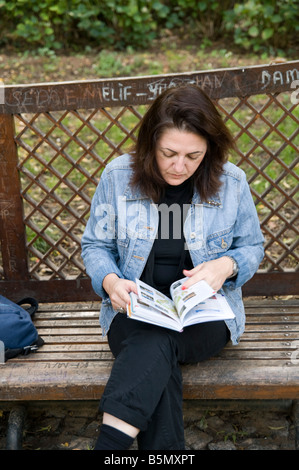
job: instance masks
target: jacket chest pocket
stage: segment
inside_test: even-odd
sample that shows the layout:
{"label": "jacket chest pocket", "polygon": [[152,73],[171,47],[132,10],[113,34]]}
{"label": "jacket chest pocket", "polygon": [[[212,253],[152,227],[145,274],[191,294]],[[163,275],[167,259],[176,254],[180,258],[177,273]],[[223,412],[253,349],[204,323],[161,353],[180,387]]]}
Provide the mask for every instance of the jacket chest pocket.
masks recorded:
{"label": "jacket chest pocket", "polygon": [[153,238],[155,231],[155,226],[151,218],[151,212],[147,210],[146,206],[140,202],[131,202],[122,206],[118,213],[118,235],[117,244],[122,247],[127,247],[129,243],[138,239],[145,240]]}
{"label": "jacket chest pocket", "polygon": [[207,251],[209,255],[214,254],[218,254],[226,252],[231,246],[232,245],[233,237],[233,226],[230,227],[224,230],[216,232],[215,233],[208,236],[207,241]]}

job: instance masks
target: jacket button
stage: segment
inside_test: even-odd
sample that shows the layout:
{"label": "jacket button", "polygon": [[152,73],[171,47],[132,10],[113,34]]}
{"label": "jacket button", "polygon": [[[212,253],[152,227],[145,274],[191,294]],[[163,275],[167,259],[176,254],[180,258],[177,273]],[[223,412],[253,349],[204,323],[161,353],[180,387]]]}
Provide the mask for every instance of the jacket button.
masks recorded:
{"label": "jacket button", "polygon": [[221,246],[223,249],[226,249],[228,245],[227,242],[226,243],[224,239],[222,239]]}

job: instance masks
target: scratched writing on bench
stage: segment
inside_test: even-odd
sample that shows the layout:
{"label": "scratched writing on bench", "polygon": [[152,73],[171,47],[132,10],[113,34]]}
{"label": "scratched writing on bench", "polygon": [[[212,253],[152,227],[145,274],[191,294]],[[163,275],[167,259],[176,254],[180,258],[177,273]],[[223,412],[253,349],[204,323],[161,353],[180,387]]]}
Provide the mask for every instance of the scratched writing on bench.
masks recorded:
{"label": "scratched writing on bench", "polygon": [[299,79],[299,70],[295,68],[287,68],[280,70],[273,70],[269,68],[262,68],[253,77],[250,71],[245,68],[234,75],[228,70],[220,70],[216,72],[195,72],[191,74],[173,76],[169,75],[153,77],[138,77],[134,79],[104,80],[85,82],[73,82],[57,84],[39,84],[31,86],[9,86],[5,88],[5,106],[9,108],[21,108],[30,110],[61,109],[76,109],[99,106],[141,103],[149,103],[162,93],[166,89],[183,84],[196,84],[205,90],[209,95],[218,94],[217,90],[225,94],[225,89],[229,90],[231,96],[235,93],[242,95],[249,93],[255,87],[265,92],[287,85],[291,86],[293,82]]}
{"label": "scratched writing on bench", "polygon": [[69,369],[92,369],[96,367],[95,363],[91,361],[86,361],[78,362],[72,361],[74,362],[53,362],[43,363],[45,364],[39,366],[41,370],[42,368],[46,370],[54,369],[60,374],[64,375],[64,371],[68,370]]}
{"label": "scratched writing on bench", "polygon": [[277,70],[273,72],[266,70],[262,70],[261,81],[262,85],[261,89],[263,90],[271,85],[284,84],[290,84],[295,81],[299,79],[299,70],[297,69],[293,69],[291,70],[287,70],[284,72]]}
{"label": "scratched writing on bench", "polygon": [[205,89],[220,88],[225,75],[206,74],[192,77],[172,78],[160,78],[145,84],[140,89],[134,84],[130,85],[124,82],[101,84],[95,82],[76,85],[70,84],[62,89],[63,93],[60,93],[60,88],[40,85],[36,87],[28,87],[16,89],[11,92],[6,94],[5,104],[10,107],[16,106],[42,108],[46,106],[64,106],[69,107],[73,105],[77,106],[78,100],[83,103],[87,101],[97,100],[103,104],[112,102],[117,103],[127,102],[143,98],[150,101],[155,99],[159,95],[166,89],[186,83],[195,84]]}

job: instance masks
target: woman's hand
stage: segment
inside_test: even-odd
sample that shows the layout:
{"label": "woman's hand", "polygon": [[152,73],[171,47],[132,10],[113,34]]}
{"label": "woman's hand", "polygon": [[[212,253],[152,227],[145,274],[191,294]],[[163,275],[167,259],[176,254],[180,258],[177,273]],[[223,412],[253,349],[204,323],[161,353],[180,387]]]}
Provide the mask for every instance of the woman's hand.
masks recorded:
{"label": "woman's hand", "polygon": [[189,279],[183,284],[182,289],[186,289],[200,280],[205,280],[216,292],[220,289],[227,278],[232,275],[233,271],[233,263],[231,259],[227,256],[223,256],[223,257],[203,263],[197,266],[190,270],[184,270],[183,273]]}
{"label": "woman's hand", "polygon": [[118,277],[115,273],[110,273],[104,278],[103,283],[103,287],[109,296],[111,301],[112,306],[114,310],[121,310],[125,312],[128,304],[130,303],[130,298],[129,293],[134,291],[137,295],[137,287],[135,282],[126,279],[122,279]]}

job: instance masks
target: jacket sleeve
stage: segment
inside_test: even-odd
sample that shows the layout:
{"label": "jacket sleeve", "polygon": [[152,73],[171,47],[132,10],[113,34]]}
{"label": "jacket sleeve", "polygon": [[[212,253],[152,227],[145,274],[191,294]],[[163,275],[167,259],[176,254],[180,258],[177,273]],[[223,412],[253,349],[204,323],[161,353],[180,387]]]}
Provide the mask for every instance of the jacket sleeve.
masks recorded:
{"label": "jacket sleeve", "polygon": [[105,276],[111,273],[116,273],[119,277],[123,277],[118,267],[118,253],[116,239],[115,221],[116,217],[112,196],[112,186],[111,179],[108,173],[104,171],[92,200],[90,216],[88,221],[81,241],[82,251],[82,257],[87,273],[91,279],[92,285],[94,290],[103,300],[109,297],[102,286]]}
{"label": "jacket sleeve", "polygon": [[233,257],[237,262],[239,270],[236,277],[226,281],[225,285],[234,289],[243,285],[255,274],[264,256],[264,250],[263,246],[264,240],[260,227],[258,216],[245,174],[244,173],[241,181],[240,196],[238,211],[234,229],[233,242],[229,249],[224,255]]}

